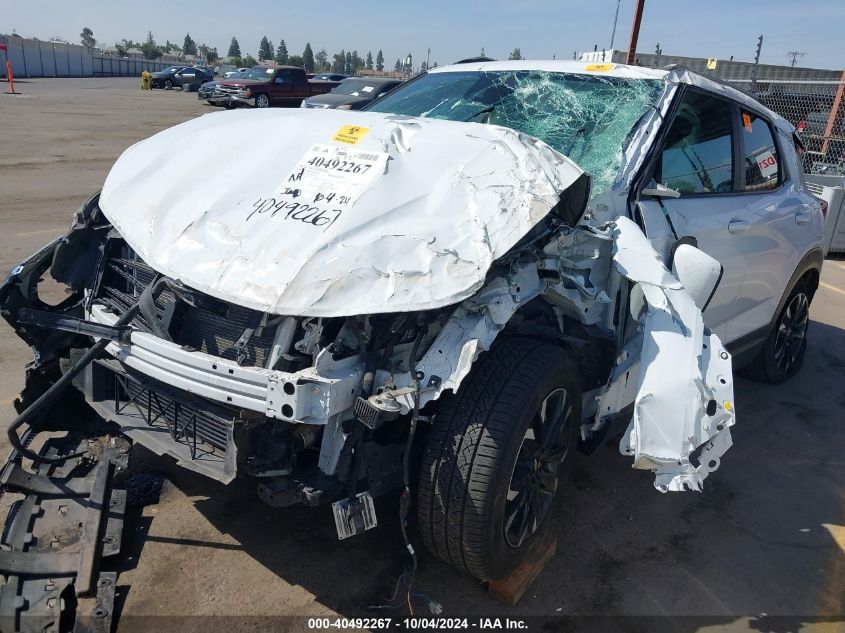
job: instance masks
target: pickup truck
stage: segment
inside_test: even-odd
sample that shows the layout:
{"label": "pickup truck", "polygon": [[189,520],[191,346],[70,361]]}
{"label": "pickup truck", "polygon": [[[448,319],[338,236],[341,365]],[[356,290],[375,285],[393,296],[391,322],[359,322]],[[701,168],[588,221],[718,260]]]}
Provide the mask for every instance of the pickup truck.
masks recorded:
{"label": "pickup truck", "polygon": [[264,108],[275,106],[298,107],[305,98],[330,92],[340,82],[308,80],[304,69],[300,67],[286,66],[253,67],[235,79],[224,80],[219,83],[208,101],[215,105],[230,108],[245,106]]}

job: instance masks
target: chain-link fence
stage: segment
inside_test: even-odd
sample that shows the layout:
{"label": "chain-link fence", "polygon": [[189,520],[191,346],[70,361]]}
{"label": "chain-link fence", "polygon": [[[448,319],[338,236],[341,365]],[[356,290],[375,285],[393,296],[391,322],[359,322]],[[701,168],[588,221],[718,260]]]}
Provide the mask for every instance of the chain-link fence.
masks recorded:
{"label": "chain-link fence", "polygon": [[750,82],[730,82],[751,94],[768,107],[795,125],[805,146],[804,169],[806,173],[816,174],[845,175],[845,82],[830,80],[806,81],[759,81],[752,87]]}

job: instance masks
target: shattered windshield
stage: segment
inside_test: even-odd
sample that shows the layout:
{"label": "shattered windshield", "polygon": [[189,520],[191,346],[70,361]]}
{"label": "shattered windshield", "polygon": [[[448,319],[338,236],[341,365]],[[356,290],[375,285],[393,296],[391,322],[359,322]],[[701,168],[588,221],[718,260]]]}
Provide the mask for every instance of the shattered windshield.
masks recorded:
{"label": "shattered windshield", "polygon": [[599,193],[610,186],[619,166],[625,141],[632,128],[649,107],[655,105],[664,87],[663,80],[632,79],[584,74],[539,71],[501,71],[489,72],[468,71],[427,74],[395,90],[365,109],[372,111],[459,121],[472,121],[505,126],[541,139],[560,153],[567,155],[593,177],[593,193]]}

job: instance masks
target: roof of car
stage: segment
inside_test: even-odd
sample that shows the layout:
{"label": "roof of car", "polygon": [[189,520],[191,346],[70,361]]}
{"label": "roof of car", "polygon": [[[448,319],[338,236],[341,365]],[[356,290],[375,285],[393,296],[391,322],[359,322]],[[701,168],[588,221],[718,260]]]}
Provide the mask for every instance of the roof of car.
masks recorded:
{"label": "roof of car", "polygon": [[301,66],[284,65],[269,64],[267,65],[259,65],[252,68],[271,69],[289,69],[304,70]]}
{"label": "roof of car", "polygon": [[349,80],[358,80],[365,81],[371,83],[383,83],[398,82],[402,82],[403,80],[395,78],[383,77],[356,77],[347,77],[340,82],[342,83]]}
{"label": "roof of car", "polygon": [[507,60],[505,61],[470,61],[430,69],[430,73],[453,72],[464,72],[471,70],[491,72],[502,71],[539,70],[541,71],[592,74],[645,79],[663,79],[669,73],[665,70],[620,64],[604,63],[592,63],[579,61],[547,60]]}

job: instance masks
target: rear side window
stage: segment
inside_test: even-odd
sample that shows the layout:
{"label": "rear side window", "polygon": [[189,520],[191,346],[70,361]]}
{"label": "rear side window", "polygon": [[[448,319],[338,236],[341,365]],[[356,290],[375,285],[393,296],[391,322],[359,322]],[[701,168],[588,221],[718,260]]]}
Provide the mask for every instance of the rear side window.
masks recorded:
{"label": "rear side window", "polygon": [[684,96],[673,121],[662,153],[660,183],[685,194],[727,193],[732,191],[733,175],[733,131],[732,108],[729,102],[697,92],[690,91]]}
{"label": "rear side window", "polygon": [[771,128],[768,122],[754,114],[741,109],[741,132],[744,161],[744,168],[743,189],[747,191],[774,189],[780,184],[782,171],[780,158]]}

